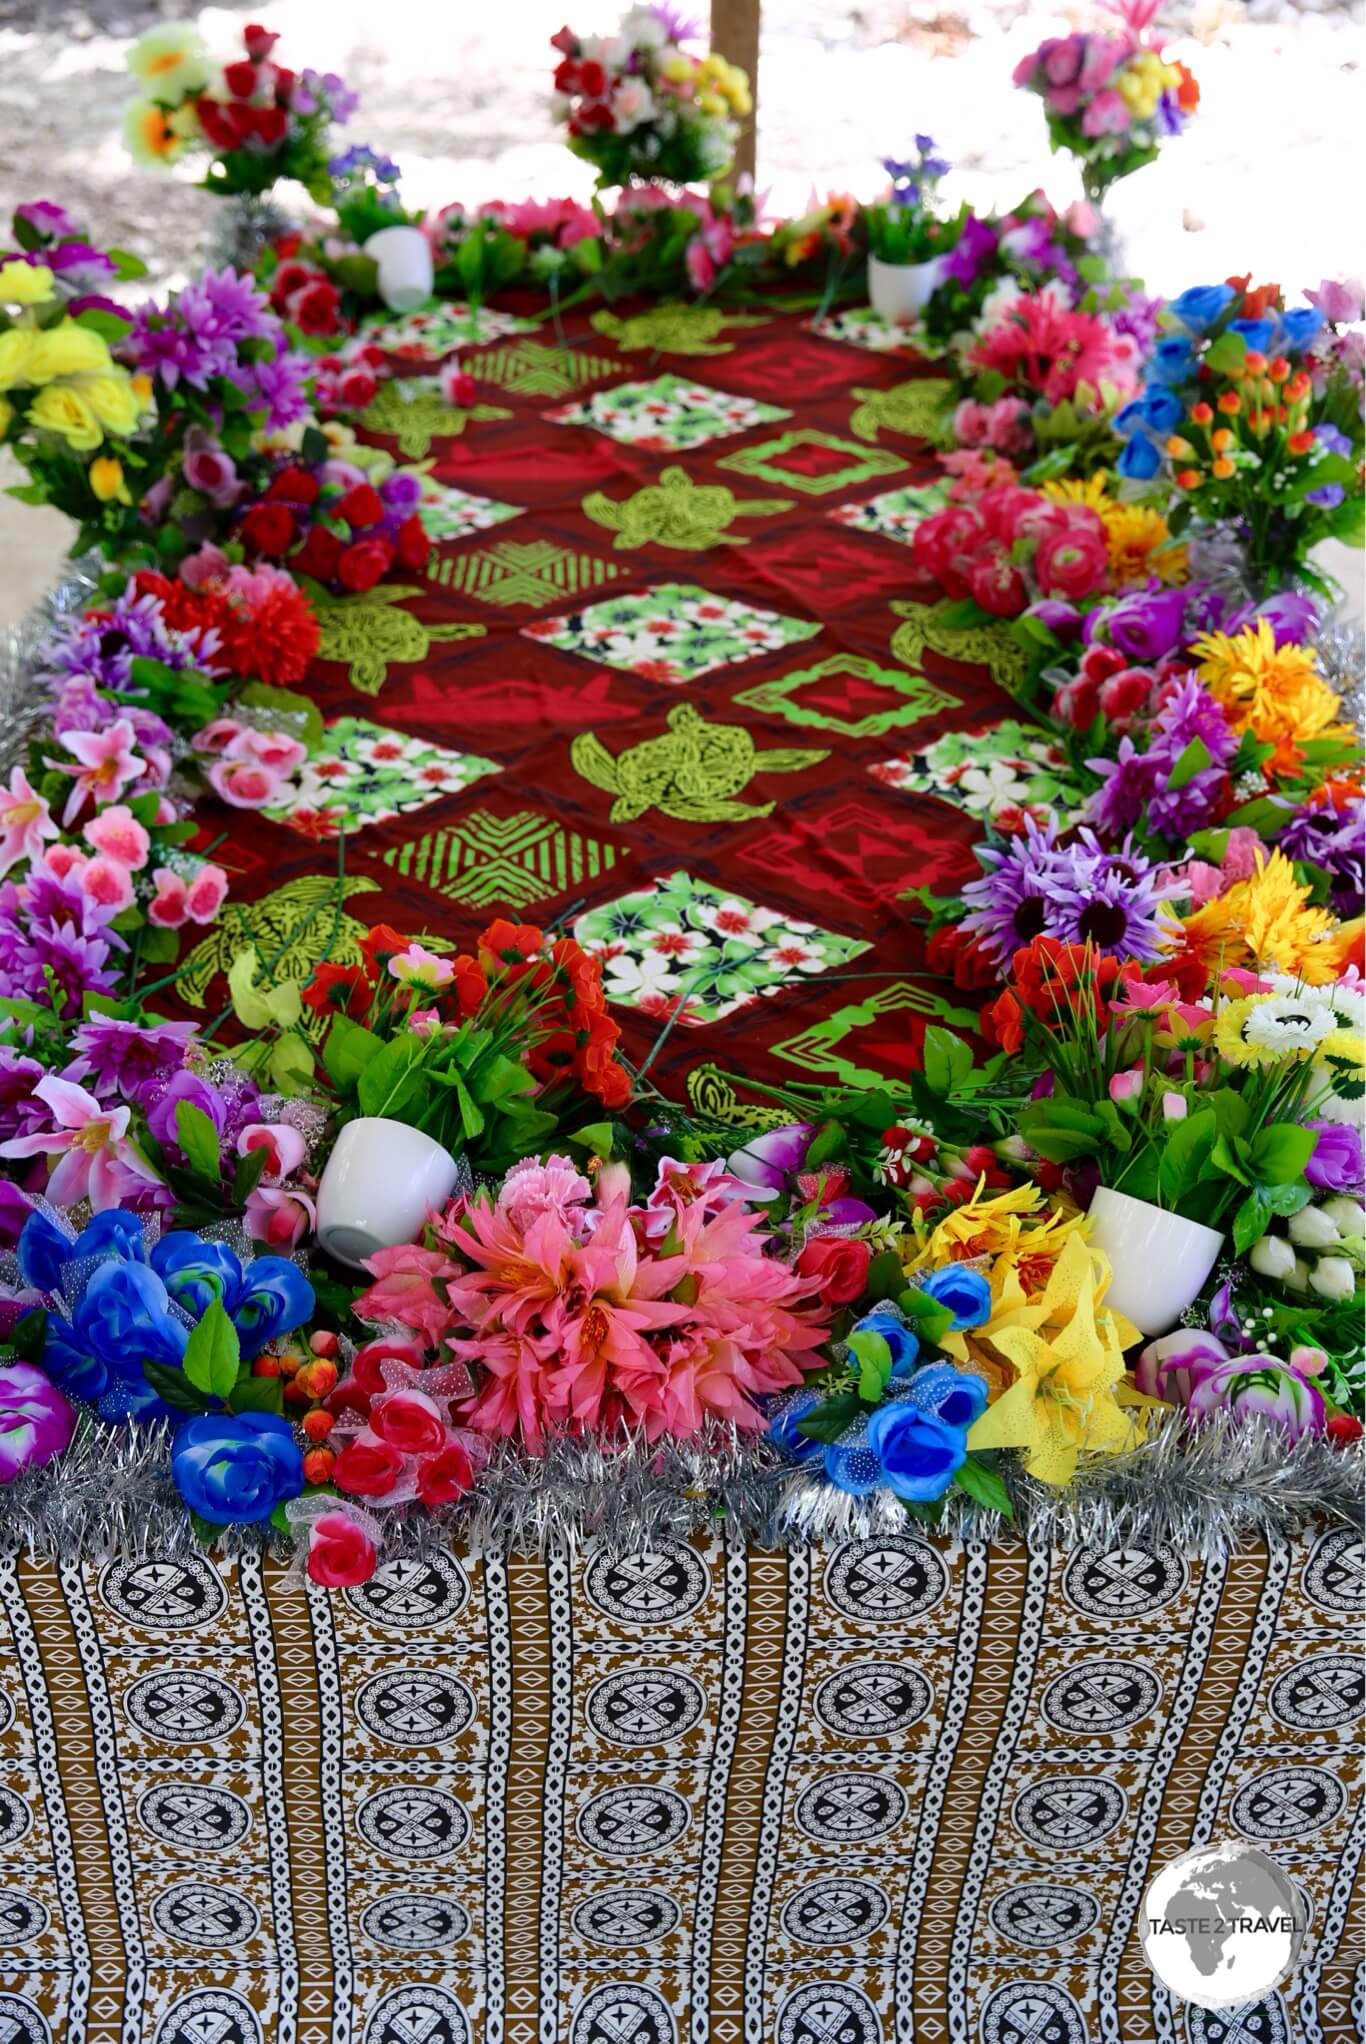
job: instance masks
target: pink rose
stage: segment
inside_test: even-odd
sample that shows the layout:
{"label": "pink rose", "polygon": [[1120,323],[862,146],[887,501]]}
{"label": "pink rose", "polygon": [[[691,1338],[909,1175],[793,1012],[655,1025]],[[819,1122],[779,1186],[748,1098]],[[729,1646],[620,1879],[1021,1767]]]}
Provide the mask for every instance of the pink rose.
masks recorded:
{"label": "pink rose", "polygon": [[121,911],[132,905],[134,898],[132,879],[128,868],[114,859],[102,856],[88,860],[79,873],[79,884],[83,893],[101,907]]}
{"label": "pink rose", "polygon": [[370,1415],[371,1429],[382,1441],[406,1455],[432,1454],[441,1448],[446,1438],[446,1427],[442,1411],[431,1397],[417,1389],[399,1389],[385,1394],[372,1403]]}
{"label": "pink rose", "polygon": [[150,848],[150,837],[126,804],[114,804],[96,814],[85,826],[82,834],[94,851],[132,870],[139,870],[146,862]]}
{"label": "pink rose", "polygon": [[181,928],[188,918],[186,884],[182,876],[171,869],[157,867],[152,874],[156,892],[147,909],[148,920],[159,928],[176,929]]}
{"label": "pink rose", "polygon": [[0,1485],[14,1481],[25,1469],[46,1465],[67,1448],[76,1427],[76,1410],[36,1365],[12,1360],[0,1372]]}
{"label": "pink rose", "polygon": [[224,802],[237,808],[256,809],[266,806],[276,795],[280,787],[280,776],[256,761],[223,759],[210,766],[207,776],[209,783]]}
{"label": "pink rose", "polygon": [[430,1510],[451,1502],[472,1488],[475,1472],[470,1455],[459,1442],[452,1440],[437,1453],[424,1459],[418,1470],[418,1495]]}
{"label": "pink rose", "polygon": [[257,729],[247,726],[230,744],[227,755],[232,760],[252,760],[278,774],[287,775],[303,764],[308,756],[308,749],[300,740],[283,731]]}
{"label": "pink rose", "polygon": [[1107,88],[1099,93],[1086,108],[1082,118],[1083,134],[1093,138],[1106,134],[1120,134],[1128,128],[1130,116],[1127,104],[1117,91]]}
{"label": "pink rose", "polygon": [[194,734],[190,742],[195,751],[219,754],[226,753],[229,747],[242,736],[245,727],[236,719],[229,717],[220,717],[212,721]]}
{"label": "pink rose", "polygon": [[306,1570],[311,1580],[329,1588],[351,1587],[367,1581],[373,1575],[377,1559],[377,1550],[374,1540],[360,1521],[343,1509],[321,1514],[310,1526]]}
{"label": "pink rose", "polygon": [[251,1124],[243,1128],[237,1139],[237,1154],[244,1157],[263,1149],[267,1158],[263,1173],[263,1181],[278,1181],[291,1175],[306,1160],[307,1148],[304,1138],[291,1124],[282,1122],[273,1124]]}
{"label": "pink rose", "polygon": [[189,879],[184,898],[185,911],[189,920],[201,925],[207,925],[215,920],[228,893],[228,876],[220,866],[210,863],[201,868]]}
{"label": "pink rose", "polygon": [[287,1251],[295,1247],[316,1228],[316,1211],[312,1200],[301,1192],[276,1186],[258,1185],[248,1196],[245,1212],[248,1230],[254,1240],[265,1242],[275,1250]]}
{"label": "pink rose", "polygon": [[403,1465],[404,1454],[367,1427],[347,1442],[337,1459],[332,1474],[338,1488],[354,1496],[384,1497],[394,1488]]}

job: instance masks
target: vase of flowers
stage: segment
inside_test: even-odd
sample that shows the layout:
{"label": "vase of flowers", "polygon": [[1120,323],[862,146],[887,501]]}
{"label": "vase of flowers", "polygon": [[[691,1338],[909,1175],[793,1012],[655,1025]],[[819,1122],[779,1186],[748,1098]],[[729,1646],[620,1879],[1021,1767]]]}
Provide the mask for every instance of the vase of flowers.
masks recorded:
{"label": "vase of flowers", "polygon": [[1107,1256],[1113,1272],[1107,1301],[1149,1337],[1168,1331],[1199,1294],[1225,1243],[1222,1231],[1107,1186],[1096,1190],[1090,1207],[1091,1241]]}
{"label": "vase of flowers", "polygon": [[421,1129],[388,1117],[363,1116],[343,1126],[324,1170],[317,1194],[317,1236],[322,1247],[339,1261],[357,1269],[378,1251],[414,1241],[431,1209],[443,1207],[455,1188],[459,1169],[450,1152]]}
{"label": "vase of flowers", "polygon": [[599,187],[624,186],[637,179],[683,185],[722,177],[732,162],[742,122],[753,110],[746,74],[715,51],[701,57],[681,47],[695,31],[666,5],[630,7],[612,37],[580,36],[566,26],[550,40],[559,57],[554,74],[555,106],[573,152],[597,168]]}
{"label": "vase of flowers", "polygon": [[950,166],[935,154],[933,139],[926,135],[915,136],[916,157],[907,160],[883,159],[893,184],[886,198],[865,209],[863,217],[868,249],[868,288],[872,308],[889,324],[910,324],[919,318],[943,277],[942,260],[955,243],[962,222],[945,222],[934,215],[935,189]]}

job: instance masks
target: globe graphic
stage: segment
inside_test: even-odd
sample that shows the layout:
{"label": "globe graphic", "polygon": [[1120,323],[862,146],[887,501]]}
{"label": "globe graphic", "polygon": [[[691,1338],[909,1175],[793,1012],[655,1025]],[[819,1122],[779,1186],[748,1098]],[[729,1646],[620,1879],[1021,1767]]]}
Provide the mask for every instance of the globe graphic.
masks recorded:
{"label": "globe graphic", "polygon": [[1238,1840],[1196,1848],[1158,1872],[1145,1894],[1141,1923],[1142,1948],[1155,1975],[1172,1994],[1207,2009],[1226,2009],[1258,1999],[1276,1987],[1293,1968],[1308,1922],[1304,1901],[1286,1874],[1266,1854]]}

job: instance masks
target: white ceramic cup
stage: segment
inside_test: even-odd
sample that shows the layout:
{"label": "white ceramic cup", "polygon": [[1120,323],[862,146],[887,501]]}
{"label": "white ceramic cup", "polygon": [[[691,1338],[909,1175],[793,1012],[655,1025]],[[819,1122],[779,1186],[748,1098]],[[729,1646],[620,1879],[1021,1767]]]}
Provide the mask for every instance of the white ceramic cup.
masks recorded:
{"label": "white ceramic cup", "polygon": [[1145,1336],[1153,1337],[1170,1330],[1199,1293],[1223,1248],[1224,1235],[1219,1231],[1104,1186],[1096,1191],[1090,1207],[1092,1244],[1105,1252],[1114,1273],[1103,1303],[1127,1317]]}
{"label": "white ceramic cup", "polygon": [[339,1261],[357,1269],[377,1250],[413,1241],[422,1229],[428,1211],[447,1202],[457,1181],[457,1165],[450,1153],[425,1132],[391,1118],[363,1117],[343,1125],[322,1175],[317,1196],[317,1235],[321,1248]]}
{"label": "white ceramic cup", "polygon": [[400,313],[412,311],[425,304],[432,297],[434,286],[434,267],[430,244],[418,228],[402,225],[395,225],[378,230],[367,238],[362,251],[377,263],[379,294],[388,309]]}
{"label": "white ceramic cup", "polygon": [[941,258],[936,257],[922,263],[903,265],[890,264],[871,254],[868,258],[868,278],[870,301],[874,310],[889,324],[912,324],[923,310],[941,280]]}

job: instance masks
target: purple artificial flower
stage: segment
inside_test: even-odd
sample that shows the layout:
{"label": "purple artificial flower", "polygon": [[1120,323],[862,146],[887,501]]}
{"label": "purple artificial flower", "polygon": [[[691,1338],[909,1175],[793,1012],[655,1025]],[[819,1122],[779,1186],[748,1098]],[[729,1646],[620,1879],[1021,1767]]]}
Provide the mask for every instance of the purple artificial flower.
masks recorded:
{"label": "purple artificial flower", "polygon": [[1186,1406],[1194,1386],[1230,1360],[1229,1351],[1216,1334],[1199,1329],[1180,1327],[1150,1342],[1142,1349],[1134,1366],[1136,1388],[1145,1395]]}
{"label": "purple artificial flower", "polygon": [[1303,1171],[1307,1182],[1320,1190],[1336,1193],[1359,1193],[1362,1187],[1366,1166],[1361,1133],[1352,1123],[1311,1121],[1304,1125],[1317,1135],[1317,1144]]}
{"label": "purple artificial flower", "polygon": [[255,362],[237,371],[232,380],[243,390],[252,406],[265,412],[265,429],[272,433],[279,432],[308,415],[310,409],[307,388],[308,358],[282,347],[273,360]]}
{"label": "purple artificial flower", "polygon": [[941,274],[946,279],[951,279],[966,289],[973,285],[996,252],[999,238],[996,228],[971,213],[965,222],[957,244],[941,261]]}
{"label": "purple artificial flower", "polygon": [[796,1123],[765,1131],[749,1140],[727,1159],[727,1171],[753,1189],[752,1197],[774,1198],[787,1189],[790,1177],[802,1169],[814,1131],[814,1124]]}
{"label": "purple artificial flower", "polygon": [[26,1469],[46,1465],[67,1448],[74,1434],[77,1416],[75,1408],[38,1367],[25,1361],[10,1361],[0,1373],[0,1484],[11,1483]]}
{"label": "purple artificial flower", "polygon": [[1319,508],[1330,510],[1336,510],[1345,499],[1345,487],[1339,483],[1328,483],[1306,492],[1305,501]]}
{"label": "purple artificial flower", "polygon": [[963,898],[973,911],[963,920],[962,928],[974,937],[982,950],[1003,966],[1016,949],[1024,947],[1040,934],[1049,933],[1050,897],[1056,853],[1056,819],[1050,819],[1042,829],[1026,815],[1024,835],[1013,839],[1004,851],[984,847],[978,854],[991,870],[963,888]]}
{"label": "purple artificial flower", "polygon": [[1279,835],[1278,846],[1292,860],[1328,871],[1334,910],[1346,920],[1360,914],[1366,905],[1366,804],[1360,796],[1353,796],[1341,809],[1305,806],[1296,812]]}
{"label": "purple artificial flower", "polygon": [[1137,344],[1141,354],[1146,357],[1159,334],[1158,319],[1166,301],[1160,297],[1151,297],[1131,288],[1123,303],[1106,316],[1115,333],[1132,337]]}
{"label": "purple artificial flower", "polygon": [[197,1073],[181,1069],[175,1071],[147,1112],[148,1131],[164,1148],[180,1151],[176,1111],[182,1103],[192,1105],[208,1117],[219,1137],[223,1135],[227,1119],[226,1104],[216,1088]]}
{"label": "purple artificial flower", "polygon": [[379,485],[379,493],[385,505],[406,515],[415,510],[421,498],[421,479],[410,471],[397,470]]}
{"label": "purple artificial flower", "polygon": [[1057,845],[1053,821],[1043,830],[1027,817],[1024,831],[1005,851],[987,850],[979,854],[993,869],[963,889],[963,898],[974,910],[961,924],[1000,965],[1040,933],[1079,945],[1091,941],[1104,951],[1147,961],[1161,956],[1159,904],[1179,890],[1179,882],[1156,869],[1148,858],[1127,840],[1114,852],[1107,851],[1090,830],[1082,829],[1071,844]]}
{"label": "purple artificial flower", "polygon": [[183,458],[183,476],[188,487],[207,499],[217,509],[230,509],[238,502],[247,487],[238,477],[234,462],[212,434],[196,425],[186,435]]}
{"label": "purple artificial flower", "polygon": [[113,993],[118,977],[110,963],[111,953],[127,951],[126,941],[109,927],[115,911],[97,905],[74,883],[62,883],[45,868],[33,868],[22,890],[9,881],[0,886],[0,980],[10,995],[50,1004],[61,1017],[81,1010],[85,993]]}
{"label": "purple artificial flower", "polygon": [[301,72],[296,79],[291,99],[291,111],[307,116],[325,109],[337,124],[345,125],[357,111],[360,103],[359,95],[352,90],[339,75],[330,72],[321,74],[310,68]]}
{"label": "purple artificial flower", "polygon": [[1103,779],[1104,785],[1089,797],[1085,812],[1086,819],[1108,838],[1118,838],[1131,830],[1143,816],[1162,770],[1162,761],[1138,752],[1129,736],[1121,737],[1115,760],[1100,758],[1087,759],[1086,765]]}
{"label": "purple artificial flower", "polygon": [[[174,630],[165,623],[162,601],[152,594],[140,595],[132,581],[114,604],[61,620],[38,653],[41,670],[52,678],[86,682],[90,688],[121,693],[130,687],[132,658],[142,655],[176,671],[193,670],[214,676],[224,671],[216,660],[220,639],[214,629]],[[69,728],[102,729],[102,719],[70,723]],[[77,714],[74,696],[71,713]]]}
{"label": "purple artificial flower", "polygon": [[65,241],[43,251],[41,261],[65,286],[90,291],[116,276],[116,266],[109,257],[88,244],[78,241]]}
{"label": "purple artificial flower", "polygon": [[1130,660],[1150,665],[1175,650],[1185,635],[1186,590],[1164,588],[1154,578],[1144,590],[1131,590],[1113,603],[1099,606],[1087,614],[1085,630],[1088,644],[1102,637]]}
{"label": "purple artificial flower", "polygon": [[1264,619],[1271,624],[1277,648],[1290,644],[1311,643],[1319,627],[1319,608],[1307,595],[1292,591],[1281,591],[1246,606],[1234,614],[1222,628],[1228,633],[1233,634]]}
{"label": "purple artificial flower", "polygon": [[0,1142],[33,1133],[47,1122],[47,1111],[42,1103],[34,1098],[33,1088],[46,1074],[46,1067],[9,1045],[0,1045]]}
{"label": "purple artificial flower", "polygon": [[399,166],[392,158],[378,153],[368,145],[356,145],[328,161],[327,167],[330,175],[341,182],[371,174],[377,183],[392,185],[399,183],[402,174]]}
{"label": "purple artificial flower", "polygon": [[1058,639],[1066,644],[1080,639],[1083,629],[1083,615],[1075,606],[1061,599],[1043,598],[1030,605],[1025,614],[1036,619]]}
{"label": "purple artificial flower", "polygon": [[1229,1361],[1203,1377],[1193,1388],[1186,1408],[1193,1419],[1202,1419],[1224,1410],[1239,1419],[1256,1417],[1283,1432],[1290,1441],[1325,1432],[1326,1408],[1318,1386],[1277,1357],[1256,1353]]}
{"label": "purple artificial flower", "polygon": [[1192,678],[1180,684],[1164,705],[1153,724],[1153,736],[1174,760],[1197,738],[1203,743],[1215,765],[1225,766],[1236,753],[1238,743],[1228,725],[1226,713],[1203,686]]}
{"label": "purple artificial flower", "polygon": [[1104,953],[1148,963],[1163,955],[1165,928],[1157,917],[1158,902],[1175,889],[1168,883],[1159,882],[1143,860],[1144,871],[1131,877],[1118,862],[1085,875],[1069,888],[1059,875],[1050,905],[1050,933],[1073,945],[1092,944]]}
{"label": "purple artificial flower", "polygon": [[65,208],[50,200],[23,203],[14,209],[14,218],[23,220],[38,233],[47,238],[78,237],[81,231],[80,224]]}
{"label": "purple artificial flower", "polygon": [[182,1021],[141,1024],[106,1016],[93,1016],[78,1028],[70,1041],[73,1052],[82,1059],[87,1076],[83,1082],[98,1095],[115,1089],[126,1099],[138,1100],[149,1084],[183,1067],[187,1050],[196,1033],[195,1023]]}

